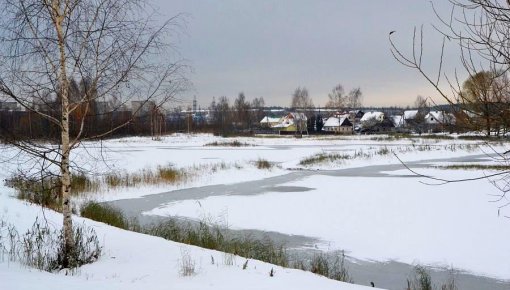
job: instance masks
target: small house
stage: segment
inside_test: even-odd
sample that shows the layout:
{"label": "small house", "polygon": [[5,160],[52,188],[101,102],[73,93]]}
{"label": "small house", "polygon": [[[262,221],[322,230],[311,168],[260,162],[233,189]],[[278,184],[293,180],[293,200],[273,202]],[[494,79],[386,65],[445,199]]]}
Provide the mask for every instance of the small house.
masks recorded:
{"label": "small house", "polygon": [[272,126],[273,129],[278,131],[280,135],[292,132],[297,133],[303,133],[303,132],[307,133],[307,118],[305,113],[289,113],[280,119],[278,124]]}
{"label": "small house", "polygon": [[352,134],[353,132],[353,124],[349,121],[348,117],[331,117],[326,120],[322,129],[322,130],[328,132],[333,132],[337,134]]}

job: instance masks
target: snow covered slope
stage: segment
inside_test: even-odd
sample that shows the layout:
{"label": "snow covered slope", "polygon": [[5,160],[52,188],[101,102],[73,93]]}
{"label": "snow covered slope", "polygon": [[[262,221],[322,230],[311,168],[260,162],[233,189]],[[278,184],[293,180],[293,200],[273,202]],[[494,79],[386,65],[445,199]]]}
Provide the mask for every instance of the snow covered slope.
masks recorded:
{"label": "snow covered slope", "polygon": [[[54,274],[27,268],[17,263],[9,262],[5,260],[0,262],[0,289],[10,290],[37,289],[93,289],[97,290],[130,289],[219,289],[223,290],[232,289],[339,289],[351,290],[367,289],[367,287],[344,283],[332,280],[304,271],[283,268],[251,259],[246,270],[241,269],[246,259],[240,257],[229,256],[224,253],[176,243],[159,238],[122,230],[92,221],[76,217],[74,222],[83,223],[94,228],[103,244],[103,254],[97,262],[83,266],[74,276],[66,276],[62,273]],[[40,219],[46,218],[49,224],[58,228],[62,219],[60,214],[18,201],[7,196],[5,188],[0,187],[1,219],[16,226],[21,233],[32,225],[38,215]],[[190,276],[182,276],[180,263],[187,258],[195,264],[195,274]],[[273,277],[268,276],[272,268],[275,273]]]}

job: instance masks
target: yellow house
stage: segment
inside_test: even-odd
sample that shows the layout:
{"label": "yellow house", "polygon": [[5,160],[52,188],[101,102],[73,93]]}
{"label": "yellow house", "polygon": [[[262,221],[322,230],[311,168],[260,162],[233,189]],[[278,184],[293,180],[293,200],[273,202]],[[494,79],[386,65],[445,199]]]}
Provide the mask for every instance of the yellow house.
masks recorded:
{"label": "yellow house", "polygon": [[305,114],[301,113],[290,113],[285,116],[281,118],[279,123],[276,125],[272,126],[272,128],[279,131],[280,133],[285,132],[307,132],[307,118]]}

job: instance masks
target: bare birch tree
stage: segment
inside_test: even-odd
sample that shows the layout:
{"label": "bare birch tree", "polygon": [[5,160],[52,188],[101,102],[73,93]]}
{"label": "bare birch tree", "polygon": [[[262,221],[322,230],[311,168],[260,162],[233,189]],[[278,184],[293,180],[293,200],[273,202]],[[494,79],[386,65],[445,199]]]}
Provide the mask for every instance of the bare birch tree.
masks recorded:
{"label": "bare birch tree", "polygon": [[359,109],[362,105],[362,101],[363,95],[361,90],[359,87],[351,90],[347,96],[347,104],[350,109]]}
{"label": "bare birch tree", "polygon": [[305,109],[303,110],[309,109],[314,107],[313,102],[306,87],[298,87],[294,92],[292,95],[291,106],[292,109]]}
{"label": "bare birch tree", "polygon": [[[55,145],[17,138],[14,134],[2,136],[4,141],[35,158],[43,160],[56,168],[59,181],[63,217],[64,251],[63,267],[76,267],[72,253],[74,249],[72,217],[70,198],[71,192],[71,170],[72,150],[78,147],[83,140],[103,137],[128,124],[123,123],[93,136],[84,134],[86,117],[92,109],[91,101],[115,101],[120,107],[135,99],[143,104],[152,101],[159,105],[169,100],[182,89],[186,81],[183,74],[183,65],[171,59],[172,51],[169,41],[179,24],[179,15],[160,23],[151,8],[145,1],[119,0],[1,0],[0,25],[0,95],[16,102],[24,109],[49,121],[61,133]],[[86,80],[88,84],[81,94],[71,96],[72,90],[70,79]],[[71,116],[78,110],[84,111],[76,121],[71,123]]]}
{"label": "bare birch tree", "polygon": [[340,110],[344,108],[346,104],[346,98],[345,91],[342,85],[338,84],[332,89],[331,93],[328,94],[328,101],[326,104],[326,108],[328,108]]}

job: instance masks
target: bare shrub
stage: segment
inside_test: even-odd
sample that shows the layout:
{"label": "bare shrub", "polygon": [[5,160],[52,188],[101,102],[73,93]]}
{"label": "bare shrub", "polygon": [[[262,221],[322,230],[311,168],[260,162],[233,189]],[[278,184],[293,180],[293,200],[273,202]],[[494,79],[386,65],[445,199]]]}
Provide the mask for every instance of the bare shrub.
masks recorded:
{"label": "bare shrub", "polygon": [[192,276],[196,274],[195,269],[195,262],[192,258],[188,251],[185,249],[181,249],[181,257],[179,267],[179,271],[182,276]]}
{"label": "bare shrub", "polygon": [[[6,253],[9,261],[15,261],[27,266],[50,272],[58,270],[62,270],[68,261],[65,261],[65,246],[63,238],[63,230],[58,230],[50,228],[46,223],[41,223],[37,218],[32,227],[23,234],[19,234],[15,227],[4,221],[0,222],[0,248],[2,259]],[[91,263],[97,260],[101,254],[102,249],[99,245],[98,237],[93,229],[84,225],[75,227],[73,232],[74,244],[74,249],[71,253],[73,264],[67,265],[71,270],[85,264]]]}
{"label": "bare shrub", "polygon": [[407,280],[407,285],[406,290],[433,290],[437,289],[446,290],[458,290],[455,280],[453,270],[449,270],[449,276],[448,280],[440,285],[434,284],[429,273],[425,267],[418,265],[414,267],[414,277]]}
{"label": "bare shrub", "polygon": [[344,251],[336,251],[334,252],[322,253],[315,254],[310,260],[308,266],[302,260],[298,259],[292,263],[293,268],[304,270],[336,280],[344,282],[353,283],[352,277],[350,275],[347,267],[345,263],[345,255]]}
{"label": "bare shrub", "polygon": [[273,166],[274,165],[270,162],[264,159],[258,159],[255,163],[258,169],[271,169]]}

